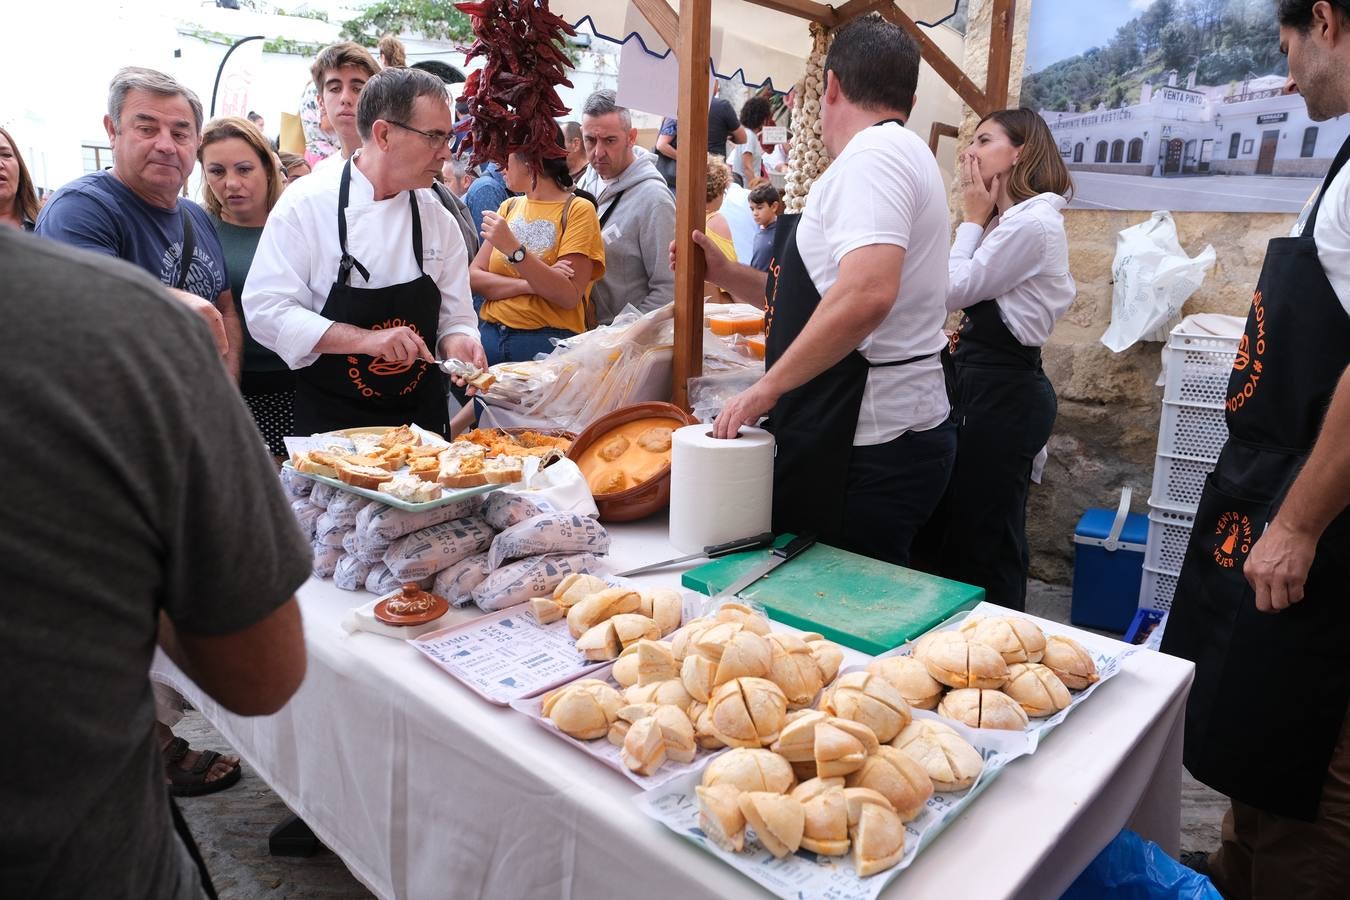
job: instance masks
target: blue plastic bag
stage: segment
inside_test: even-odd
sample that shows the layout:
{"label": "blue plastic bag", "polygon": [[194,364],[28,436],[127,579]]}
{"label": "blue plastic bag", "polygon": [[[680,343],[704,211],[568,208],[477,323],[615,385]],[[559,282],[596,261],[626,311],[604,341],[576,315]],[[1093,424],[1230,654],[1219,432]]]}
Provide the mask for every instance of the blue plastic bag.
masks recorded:
{"label": "blue plastic bag", "polygon": [[1221,896],[1208,878],[1174,860],[1153,843],[1128,830],[1122,830],[1087,867],[1063,895],[1061,900],[1096,900],[1108,896],[1114,900],[1222,900]]}

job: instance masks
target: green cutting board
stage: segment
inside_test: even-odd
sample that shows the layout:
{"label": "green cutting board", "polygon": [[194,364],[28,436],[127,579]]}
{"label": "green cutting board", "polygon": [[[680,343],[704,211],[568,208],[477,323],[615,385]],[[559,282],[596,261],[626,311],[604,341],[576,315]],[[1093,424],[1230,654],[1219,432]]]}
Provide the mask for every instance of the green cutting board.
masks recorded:
{"label": "green cutting board", "polygon": [[[819,632],[829,639],[870,655],[880,654],[920,635],[957,613],[972,608],[984,599],[983,589],[904,568],[818,543],[741,592],[740,598],[761,603],[774,619],[804,630]],[[770,556],[769,549],[727,556],[686,572],[681,579],[684,587],[712,596]],[[775,546],[785,545],[794,536],[787,534],[776,539]]]}

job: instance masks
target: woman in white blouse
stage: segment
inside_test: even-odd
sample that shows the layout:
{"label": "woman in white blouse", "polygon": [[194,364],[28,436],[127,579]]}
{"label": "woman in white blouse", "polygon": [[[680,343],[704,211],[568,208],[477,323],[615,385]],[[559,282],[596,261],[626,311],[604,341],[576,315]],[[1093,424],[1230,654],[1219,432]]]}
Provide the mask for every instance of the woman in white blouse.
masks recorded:
{"label": "woman in white blouse", "polygon": [[1017,610],[1024,608],[1028,557],[1025,529],[1026,506],[1033,461],[1050,436],[1057,409],[1054,389],[1041,368],[1041,348],[1076,295],[1069,269],[1067,243],[1061,211],[1072,193],[1072,182],[1047,126],[1036,113],[1026,108],[993,112],[980,121],[972,146],[959,158],[964,220],[958,229],[949,258],[948,310],[963,312],[959,330],[951,337],[947,383],[959,429],[957,458],[948,490],[932,526],[939,574],[985,588],[987,600]]}

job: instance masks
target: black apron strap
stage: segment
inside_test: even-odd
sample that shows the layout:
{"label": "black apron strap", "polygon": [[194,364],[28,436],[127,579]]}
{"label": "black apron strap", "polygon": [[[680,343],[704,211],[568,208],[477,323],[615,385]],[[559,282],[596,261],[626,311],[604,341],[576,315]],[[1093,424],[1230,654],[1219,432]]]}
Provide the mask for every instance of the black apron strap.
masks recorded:
{"label": "black apron strap", "polygon": [[[339,241],[342,252],[337,279],[338,284],[345,285],[349,283],[350,273],[353,267],[357,269],[365,280],[369,281],[369,272],[362,264],[349,254],[347,247],[347,227],[345,212],[348,205],[350,186],[350,172],[353,160],[349,158],[344,164],[340,182],[338,220]],[[420,267],[420,252],[418,256]]]}
{"label": "black apron strap", "polygon": [[218,900],[218,896],[205,862],[186,822],[174,798],[170,795],[169,802],[174,829],[196,866],[204,893],[208,900]]}
{"label": "black apron strap", "polygon": [[623,196],[626,191],[620,191],[615,196],[599,220],[600,229],[603,230],[610,218],[618,207]]}
{"label": "black apron strap", "polygon": [[412,219],[412,237],[414,257],[420,272],[423,272],[423,252],[422,231],[417,199],[415,190],[409,190]]}
{"label": "black apron strap", "polygon": [[1313,236],[1317,217],[1325,193],[1341,170],[1350,160],[1350,137],[1348,137],[1336,155],[1319,191],[1318,196],[1310,212],[1302,233],[1307,236]]}
{"label": "black apron strap", "polygon": [[936,352],[918,355],[899,360],[882,362],[875,362],[867,361],[868,368],[878,368],[895,367],[907,365],[933,358],[939,354]]}
{"label": "black apron strap", "polygon": [[[185,291],[189,273],[195,251],[195,234],[191,215],[181,202],[178,207],[181,222],[183,237],[179,263],[179,268],[173,287]],[[204,298],[214,302],[214,298]]]}

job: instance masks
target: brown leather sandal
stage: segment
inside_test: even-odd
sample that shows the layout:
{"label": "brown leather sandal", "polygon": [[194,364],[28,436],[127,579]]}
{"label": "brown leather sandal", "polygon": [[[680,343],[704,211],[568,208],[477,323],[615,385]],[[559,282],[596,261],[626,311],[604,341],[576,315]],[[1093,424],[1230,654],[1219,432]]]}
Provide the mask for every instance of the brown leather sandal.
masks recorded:
{"label": "brown leather sandal", "polygon": [[179,765],[190,750],[189,742],[175,736],[162,751],[165,764],[165,774],[169,781],[169,792],[175,796],[188,797],[205,795],[229,788],[238,782],[242,774],[240,766],[237,762],[226,775],[218,779],[207,781],[207,775],[223,755],[214,751],[201,751],[196,763],[189,769]]}

